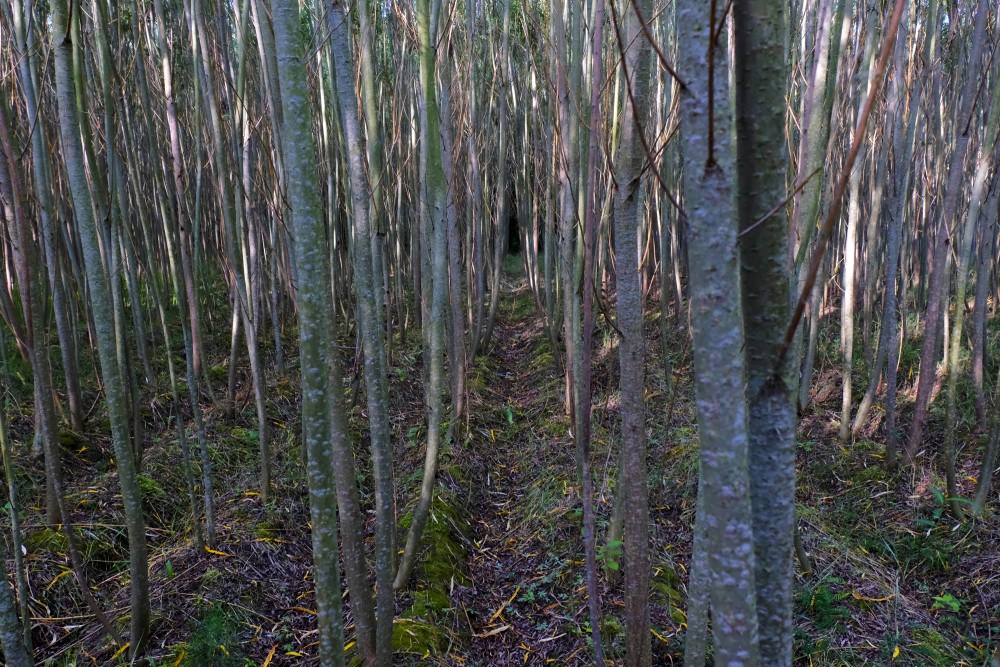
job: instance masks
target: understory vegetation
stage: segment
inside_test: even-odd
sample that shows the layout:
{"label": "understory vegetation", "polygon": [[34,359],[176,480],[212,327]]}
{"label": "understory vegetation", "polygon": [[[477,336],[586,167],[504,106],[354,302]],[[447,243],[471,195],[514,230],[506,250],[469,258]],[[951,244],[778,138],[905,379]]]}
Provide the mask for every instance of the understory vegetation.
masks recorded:
{"label": "understory vegetation", "polygon": [[[502,302],[497,327],[507,345],[479,359],[469,374],[470,415],[459,440],[445,453],[413,591],[398,600],[393,636],[396,664],[487,665],[590,665],[588,620],[579,593],[584,574],[579,539],[581,520],[572,445],[561,409],[564,386],[552,370],[550,342],[534,319],[534,304],[516,269],[505,276],[511,296]],[[837,442],[835,409],[836,330],[825,328],[813,403],[803,419],[797,445],[799,526],[812,571],[797,567],[794,607],[796,665],[982,665],[996,651],[1000,603],[1000,524],[995,511],[970,524],[956,524],[948,515],[941,477],[933,459],[903,476],[886,472],[877,415],[863,437],[846,449]],[[297,432],[299,398],[289,377],[268,372],[269,416],[275,429],[275,490],[266,503],[255,489],[257,438],[253,411],[206,415],[219,476],[219,544],[205,555],[193,551],[175,436],[156,396],[148,396],[150,432],[140,481],[150,537],[151,594],[155,605],[150,660],[153,665],[305,665],[316,656],[308,510],[303,498],[304,472]],[[653,574],[651,612],[654,665],[682,661],[689,564],[697,482],[698,440],[691,386],[689,353],[676,343],[671,360],[673,397],[656,354],[651,357],[648,401],[675,402],[669,424],[665,411],[649,415]],[[65,539],[29,514],[23,526],[32,582],[33,633],[42,658],[51,665],[128,664],[103,638],[66,569]],[[68,472],[67,493],[86,566],[103,594],[127,590],[127,546],[113,485],[110,448],[97,417],[84,433],[63,432],[63,455]],[[391,383],[393,432],[398,462],[401,529],[407,528],[407,503],[419,481],[422,419],[418,344],[397,348]],[[613,329],[604,326],[595,343],[595,408],[594,431],[599,527],[605,529],[612,510],[615,483],[616,347]],[[609,602],[601,631],[611,658],[623,652],[621,546],[605,545],[600,554],[602,596]],[[30,410],[16,410],[30,395],[30,382],[13,381],[8,407],[16,446],[31,446]],[[972,484],[983,438],[970,411],[961,422],[963,487]],[[28,509],[44,503],[44,483],[29,457],[16,470]],[[225,374],[225,346],[211,346],[214,371]],[[358,437],[368,425],[357,404],[350,419]],[[658,322],[646,323],[649,349],[657,350]],[[245,368],[239,373],[240,401],[251,401]],[[901,376],[910,375],[917,355],[903,353]],[[940,438],[940,419],[933,412],[929,438]],[[375,502],[367,495],[361,505],[371,511]],[[1000,338],[991,324],[991,345]],[[116,610],[128,600],[112,598]]]}

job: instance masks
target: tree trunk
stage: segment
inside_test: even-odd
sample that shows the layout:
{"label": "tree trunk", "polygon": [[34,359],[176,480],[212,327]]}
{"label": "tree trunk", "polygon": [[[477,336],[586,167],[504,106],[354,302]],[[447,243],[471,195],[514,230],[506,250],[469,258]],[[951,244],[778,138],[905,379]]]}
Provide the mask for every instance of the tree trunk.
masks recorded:
{"label": "tree trunk", "polygon": [[715,663],[721,665],[738,664],[752,667],[759,664],[754,551],[744,370],[744,341],[740,299],[740,283],[734,186],[736,178],[735,152],[731,142],[731,113],[725,49],[717,47],[714,35],[723,17],[696,0],[680,0],[676,6],[678,56],[676,68],[684,82],[680,100],[685,196],[687,222],[696,401],[701,447],[701,482],[704,487],[703,511],[696,520],[706,525],[705,555],[707,567],[713,625]]}
{"label": "tree trunk", "polygon": [[792,663],[792,635],[793,538],[795,531],[795,453],[796,413],[794,390],[796,364],[785,354],[780,368],[776,368],[792,305],[788,221],[782,206],[773,216],[758,224],[784,197],[788,155],[783,143],[785,109],[773,102],[782,96],[788,84],[788,69],[785,62],[788,21],[783,4],[765,0],[737,0],[734,5],[737,164],[743,323],[745,339],[747,426],[751,504],[753,511],[754,578],[761,664],[781,667]]}

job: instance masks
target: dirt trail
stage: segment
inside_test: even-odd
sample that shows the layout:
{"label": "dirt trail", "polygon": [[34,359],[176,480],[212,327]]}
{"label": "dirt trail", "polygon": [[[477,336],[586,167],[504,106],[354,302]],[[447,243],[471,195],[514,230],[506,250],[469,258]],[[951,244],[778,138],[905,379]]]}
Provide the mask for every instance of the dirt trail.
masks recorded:
{"label": "dirt trail", "polygon": [[547,338],[534,314],[530,293],[521,282],[505,300],[488,357],[479,361],[472,375],[479,374],[477,400],[472,401],[470,456],[466,463],[472,487],[473,542],[468,562],[472,584],[463,605],[471,636],[466,665],[588,665],[590,653],[584,639],[586,614],[581,599],[582,558],[578,554],[579,546],[574,485],[573,446],[561,401],[562,379],[554,368]]}

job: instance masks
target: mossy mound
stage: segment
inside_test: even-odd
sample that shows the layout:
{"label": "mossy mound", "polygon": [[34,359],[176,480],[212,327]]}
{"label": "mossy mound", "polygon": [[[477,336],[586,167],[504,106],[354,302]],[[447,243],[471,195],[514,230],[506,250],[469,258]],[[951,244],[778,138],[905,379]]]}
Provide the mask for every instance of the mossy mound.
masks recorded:
{"label": "mossy mound", "polygon": [[[471,528],[454,491],[439,485],[432,502],[430,513],[421,541],[424,548],[417,567],[411,605],[395,621],[393,633],[393,645],[396,652],[425,658],[439,653],[452,642],[453,628],[464,628],[462,624],[454,623],[455,607],[450,596],[456,587],[471,584],[467,569],[468,551],[466,547],[471,534]],[[441,473],[442,479],[464,480],[464,473],[452,465]],[[400,524],[405,528],[413,519],[409,514]]]}

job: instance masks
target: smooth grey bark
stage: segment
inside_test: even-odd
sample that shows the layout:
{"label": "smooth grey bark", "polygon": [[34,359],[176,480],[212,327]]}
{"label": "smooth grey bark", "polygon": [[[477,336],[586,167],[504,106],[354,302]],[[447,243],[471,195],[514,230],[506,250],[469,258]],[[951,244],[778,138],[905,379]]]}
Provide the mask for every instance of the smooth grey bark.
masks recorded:
{"label": "smooth grey bark", "polygon": [[[67,402],[69,409],[69,422],[72,429],[78,432],[83,429],[83,409],[74,332],[67,311],[69,307],[59,274],[54,229],[55,220],[51,183],[51,168],[46,143],[46,130],[44,122],[35,122],[31,136],[32,172],[34,183],[33,192],[38,203],[38,215],[44,251],[45,265],[51,293],[54,314],[60,345],[60,351],[67,388]],[[39,110],[36,88],[38,51],[35,45],[35,33],[25,27],[33,22],[33,8],[31,2],[22,4],[21,0],[14,0],[11,4],[15,41],[19,53],[19,79],[25,102],[25,112],[29,118],[38,118]]]}
{"label": "smooth grey bark", "polygon": [[940,216],[932,248],[933,258],[930,274],[925,315],[925,327],[913,420],[905,455],[906,463],[912,463],[922,442],[923,429],[927,419],[931,392],[936,378],[940,328],[949,275],[946,265],[953,245],[952,229],[963,193],[962,182],[965,170],[966,156],[973,129],[973,114],[977,97],[976,90],[980,77],[975,74],[979,69],[986,41],[987,2],[980,2],[975,15],[969,17],[973,27],[964,85],[957,101],[957,127]]}
{"label": "smooth grey bark", "polygon": [[[897,126],[893,136],[893,152],[895,163],[890,193],[886,267],[882,327],[886,334],[886,427],[886,465],[891,471],[896,465],[898,436],[896,426],[896,408],[899,349],[899,320],[898,294],[905,294],[902,284],[897,287],[902,247],[902,228],[911,171],[911,157],[913,152],[917,118],[924,87],[918,83],[916,90],[911,92],[910,109],[906,119],[905,134],[901,123]],[[903,38],[897,41],[894,67],[894,75],[891,90],[897,90],[896,96],[900,96],[906,74],[906,52]],[[936,42],[937,29],[928,29],[925,39],[923,56],[926,62]],[[935,26],[938,3],[929,3],[928,26]],[[907,24],[905,13],[901,27],[901,35],[905,36]],[[897,113],[902,117],[902,109],[897,107]],[[901,98],[897,97],[897,102],[902,105]]]}
{"label": "smooth grey bark", "polygon": [[[449,316],[451,333],[448,342],[448,350],[451,397],[450,424],[458,424],[464,410],[466,357],[464,319],[461,305],[462,279],[461,259],[462,251],[459,238],[458,201],[459,184],[453,162],[454,139],[449,121],[440,124],[442,143],[442,165],[447,183],[446,222],[447,247]],[[450,73],[442,81],[442,89],[440,95],[442,118],[451,119],[451,67],[447,67]]]}
{"label": "smooth grey bark", "polygon": [[[945,440],[946,480],[950,509],[957,520],[963,520],[965,513],[956,478],[956,455],[955,432],[958,420],[958,381],[960,372],[959,359],[962,345],[969,267],[972,248],[979,220],[981,206],[986,195],[992,153],[1000,124],[1000,60],[996,60],[992,76],[992,84],[989,96],[993,101],[984,129],[975,168],[964,229],[957,250],[956,280],[953,307],[952,331],[946,360],[947,394]],[[970,64],[970,69],[975,72],[977,63],[974,59]],[[966,132],[974,131],[967,127]]]}
{"label": "smooth grey bark", "polygon": [[769,0],[736,0],[734,7],[737,163],[743,322],[745,341],[746,390],[750,488],[753,515],[754,575],[761,664],[777,667],[792,664],[793,539],[795,532],[795,455],[796,409],[794,402],[795,363],[786,355],[780,368],[775,369],[791,311],[791,270],[787,214],[784,207],[762,223],[757,223],[785,198],[785,179],[789,164],[783,140],[785,109],[774,101],[782,98],[788,83],[785,43],[789,33],[785,4]]}
{"label": "smooth grey bark", "polygon": [[[801,293],[806,277],[805,262],[817,224],[824,191],[824,167],[831,129],[831,118],[840,63],[840,55],[846,0],[824,0],[821,6],[815,56],[806,99],[806,117],[800,139],[797,184],[813,176],[793,199],[792,227],[796,236],[791,249],[795,258],[793,278],[796,282],[796,294]],[[810,317],[810,332],[798,384],[798,409],[803,411],[808,403],[814,359],[815,338],[813,331],[819,332],[816,317],[818,302],[814,301]]]}
{"label": "smooth grey bark", "polygon": [[695,524],[694,529],[686,614],[687,626],[684,637],[684,667],[705,667],[708,633],[708,614],[710,602],[709,597],[711,587],[706,545],[708,529],[705,521],[701,519],[704,513],[704,496],[703,477],[699,467],[698,489],[696,499]]}
{"label": "smooth grey bark", "polygon": [[[8,498],[11,528],[10,532],[20,617],[22,638],[21,646],[29,655],[32,651],[31,624],[30,619],[28,577],[22,550],[22,535],[20,521],[21,506],[18,498],[15,474],[13,468],[12,453],[6,425],[6,401],[0,398],[0,454],[2,458]],[[2,371],[0,378],[5,384],[9,383],[8,363],[6,353],[6,343],[0,326],[0,364]],[[7,543],[0,537],[0,549]],[[0,561],[5,562],[6,557],[0,554]],[[12,651],[17,652],[16,645]]]}
{"label": "smooth grey bark", "polygon": [[[574,39],[567,45],[567,35],[573,32],[571,27],[568,32],[564,13],[573,18],[573,4],[562,0],[554,0],[551,13],[556,95],[558,110],[556,117],[558,142],[556,150],[559,167],[558,205],[559,269],[558,280],[560,285],[562,308],[562,328],[565,351],[565,412],[574,421],[573,391],[575,370],[573,361],[576,357],[576,338],[573,315],[574,285],[573,259],[576,243],[578,215],[574,200],[575,189],[580,185],[574,181],[573,166],[577,163],[579,126],[576,99],[579,86],[578,59]],[[570,19],[570,26],[576,21]]]}
{"label": "smooth grey bark", "polygon": [[[915,127],[915,108],[920,103],[920,90],[912,91],[910,97],[910,114],[906,114],[907,16],[904,10],[893,55],[893,74],[889,82],[889,90],[886,102],[886,120],[881,161],[884,168],[882,179],[879,184],[879,194],[885,188],[889,193],[886,210],[884,293],[881,324],[871,379],[855,415],[851,431],[855,437],[861,432],[873,403],[880,380],[884,374],[887,383],[891,364],[893,377],[896,372],[895,363],[898,353],[889,342],[897,339],[896,283],[899,272],[899,261],[902,227],[902,205],[906,182],[912,141],[907,142],[907,129]],[[868,249],[868,265],[865,271],[868,284],[867,292],[875,291],[875,279],[867,274],[877,272],[877,259],[880,255],[874,245],[874,227],[869,224]],[[889,171],[889,149],[897,162],[894,171]],[[874,295],[866,294],[866,299],[875,299]],[[874,209],[870,215],[876,216]],[[901,180],[896,178],[902,173]]]}
{"label": "smooth grey bark", "polygon": [[[581,161],[581,173],[586,174],[585,185],[580,191],[584,228],[577,245],[575,270],[579,286],[573,293],[575,329],[579,336],[574,361],[575,368],[575,439],[579,474],[582,484],[583,538],[587,599],[595,666],[601,667],[605,665],[601,631],[601,607],[597,581],[594,485],[591,469],[591,451],[593,392],[592,374],[593,370],[594,289],[597,276],[595,265],[598,255],[600,221],[604,219],[598,188],[598,169],[603,157],[602,142],[605,138],[600,128],[603,73],[603,31],[605,7],[604,0],[595,0],[590,20],[595,32],[591,35],[589,121],[586,125],[586,159]],[[613,133],[606,139],[613,140]]]}
{"label": "smooth grey bark", "polygon": [[481,172],[479,160],[479,134],[477,130],[480,119],[478,94],[477,55],[478,12],[476,0],[465,0],[466,44],[468,52],[468,112],[471,131],[468,132],[467,145],[468,154],[467,175],[470,191],[467,198],[469,233],[471,237],[471,249],[468,269],[469,273],[470,325],[469,348],[466,360],[474,361],[472,346],[476,345],[484,323],[486,282],[484,217]]}
{"label": "smooth grey bark", "polygon": [[71,61],[74,36],[69,26],[68,9],[65,0],[56,0],[51,4],[52,12],[51,34],[54,53],[61,142],[66,171],[82,247],[102,373],[128,533],[131,586],[131,656],[142,656],[148,639],[150,616],[145,526],[128,423],[127,408],[114,343],[114,333],[107,278],[99,247],[98,232],[93,215],[91,186],[84,168],[83,152]]}
{"label": "smooth grey bark", "polygon": [[[849,177],[848,214],[847,228],[845,232],[842,283],[843,295],[841,305],[842,394],[842,405],[838,439],[843,443],[849,442],[852,433],[851,426],[854,350],[858,241],[861,212],[861,178],[864,165],[864,160],[856,160]],[[858,5],[859,23],[868,22],[861,67],[865,79],[859,83],[859,90],[864,83],[865,95],[859,94],[855,114],[856,123],[852,131],[852,136],[862,130],[858,125],[876,63],[874,45],[878,25],[877,20],[867,21],[872,12],[863,5]],[[873,239],[869,239],[869,244],[874,245]]]}
{"label": "smooth grey bark", "polygon": [[696,401],[701,447],[701,482],[704,486],[704,510],[697,520],[706,524],[706,562],[692,567],[707,566],[713,624],[715,664],[755,666],[759,664],[754,552],[745,385],[744,342],[734,185],[736,178],[726,49],[713,46],[715,31],[724,17],[711,15],[704,3],[697,0],[679,0],[676,5],[677,46],[677,72],[686,83],[680,98],[685,202],[688,230],[688,246]]}
{"label": "smooth grey bark", "polygon": [[298,3],[293,0],[272,0],[272,10],[283,122],[281,143],[287,175],[287,200],[295,236],[295,251],[300,281],[297,286],[299,322],[303,438],[308,454],[308,473],[319,636],[319,653],[322,666],[344,666],[344,632],[338,544],[337,499],[334,480],[331,438],[336,435],[331,428],[329,406],[331,388],[329,366],[337,360],[329,358],[330,313],[329,248],[318,196],[319,186],[316,177],[316,153],[311,132],[312,114],[306,83],[306,66],[301,36]]}
{"label": "smooth grey bark", "polygon": [[[356,4],[353,10],[358,19],[358,39],[361,80],[361,106],[365,129],[368,164],[368,184],[370,208],[370,240],[372,293],[375,300],[375,312],[380,325],[385,324],[383,338],[391,343],[391,318],[386,317],[386,289],[387,283],[384,279],[384,255],[383,248],[387,230],[385,171],[383,163],[384,148],[382,134],[378,121],[378,107],[375,88],[375,70],[373,62],[373,37],[369,22],[369,8],[366,0]],[[384,359],[382,371],[386,372]]]}
{"label": "smooth grey bark", "polygon": [[372,457],[375,475],[376,509],[376,579],[375,642],[378,665],[388,665],[392,658],[391,642],[393,607],[392,571],[395,554],[395,527],[391,441],[384,336],[377,284],[382,282],[376,277],[372,259],[372,249],[377,242],[369,213],[369,189],[361,150],[354,149],[362,143],[357,99],[354,93],[356,61],[352,49],[346,19],[349,15],[345,7],[334,2],[329,18],[336,75],[337,99],[342,117],[349,185],[350,213],[356,237],[352,251],[355,291],[357,296],[355,312],[363,347],[365,384],[368,407]]}
{"label": "smooth grey bark", "polygon": [[43,284],[37,269],[37,254],[24,197],[25,193],[17,157],[18,151],[14,144],[15,138],[10,129],[9,113],[5,102],[0,104],[0,212],[7,236],[10,240],[10,251],[20,302],[19,318],[13,315],[13,305],[6,305],[6,318],[30,363],[34,387],[36,435],[35,443],[43,452],[46,480],[46,512],[49,523],[60,523],[63,515],[57,490],[61,479],[61,468],[52,381],[44,314]]}
{"label": "smooth grey bark", "polygon": [[436,67],[438,36],[438,14],[440,6],[437,0],[417,0],[417,22],[419,41],[419,58],[425,121],[423,136],[424,156],[423,180],[426,190],[428,235],[432,242],[426,252],[432,259],[432,269],[425,278],[431,278],[430,317],[423,322],[429,330],[428,362],[429,372],[425,398],[427,405],[427,440],[421,489],[393,586],[397,590],[406,586],[416,562],[417,548],[429,515],[437,469],[444,417],[443,396],[445,379],[444,366],[444,309],[447,297],[448,266],[446,252],[446,199],[447,183],[444,171],[440,127],[441,119],[436,87]]}
{"label": "smooth grey bark", "polygon": [[[21,623],[18,618],[13,592],[8,582],[6,565],[7,561],[6,536],[0,536],[0,563],[4,564],[0,572],[0,616],[0,644],[7,667],[32,667],[34,663],[32,657],[22,641],[24,634]],[[0,414],[0,431],[3,431],[3,418]]]}
{"label": "smooth grey bark", "polygon": [[[1000,410],[994,409],[990,421],[989,437],[986,449],[983,454],[980,470],[970,510],[974,516],[980,515],[984,508],[992,490],[993,476],[997,463],[997,458],[1000,453]],[[1000,374],[998,374],[998,386],[1000,386]]]}
{"label": "smooth grey bark", "polygon": [[512,71],[509,54],[511,0],[503,0],[502,28],[500,49],[498,53],[500,77],[497,84],[500,91],[498,102],[498,153],[499,173],[496,191],[496,231],[494,235],[494,249],[492,275],[490,286],[491,296],[485,322],[482,329],[476,330],[470,357],[473,361],[480,351],[490,343],[499,305],[502,273],[508,244],[509,206],[508,180],[509,176],[508,155],[508,126],[507,91],[512,83]]}
{"label": "smooth grey bark", "polygon": [[[208,103],[206,109],[211,137],[212,163],[216,179],[218,204],[222,214],[225,267],[228,272],[234,311],[233,344],[231,350],[231,374],[235,366],[238,326],[241,322],[248,354],[257,413],[260,460],[260,478],[262,499],[267,502],[271,484],[270,430],[267,415],[262,363],[260,357],[252,291],[238,251],[242,254],[245,217],[242,205],[243,198],[235,195],[232,180],[237,172],[233,167],[233,159],[223,133],[221,103],[216,97],[216,91],[224,93],[229,89],[216,87],[215,74],[211,64],[204,9],[200,0],[189,0],[192,23],[191,37],[196,71],[195,78],[203,79],[206,90],[204,96]],[[233,407],[234,376],[230,374],[230,412]],[[228,51],[223,49],[219,56],[224,60]]]}
{"label": "smooth grey bark", "polygon": [[[161,63],[163,92],[170,145],[170,162],[174,199],[174,209],[178,236],[175,244],[173,231],[165,229],[174,287],[185,335],[185,357],[188,368],[187,377],[198,437],[203,453],[203,476],[205,497],[206,527],[209,547],[215,547],[215,530],[212,506],[211,461],[207,454],[206,436],[202,420],[200,401],[200,384],[203,375],[208,394],[212,393],[207,373],[202,370],[203,349],[200,312],[196,288],[197,272],[191,257],[189,222],[186,202],[187,182],[185,178],[180,132],[173,83],[173,70],[170,60],[171,50],[166,43],[166,30],[156,30],[156,41]],[[166,26],[162,0],[154,0],[153,7],[158,24]],[[171,246],[176,244],[175,252],[169,252]],[[184,287],[177,284],[180,278]]]}
{"label": "smooth grey bark", "polygon": [[972,372],[975,395],[974,400],[977,422],[984,427],[987,423],[986,410],[986,397],[984,387],[984,374],[986,339],[986,309],[992,269],[992,259],[995,255],[996,234],[992,232],[997,221],[989,222],[991,204],[996,203],[1000,206],[1000,181],[994,181],[992,200],[986,203],[986,215],[980,215],[979,251],[977,261],[975,298],[973,312],[973,334]]}

